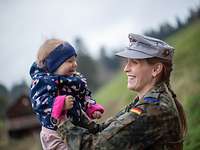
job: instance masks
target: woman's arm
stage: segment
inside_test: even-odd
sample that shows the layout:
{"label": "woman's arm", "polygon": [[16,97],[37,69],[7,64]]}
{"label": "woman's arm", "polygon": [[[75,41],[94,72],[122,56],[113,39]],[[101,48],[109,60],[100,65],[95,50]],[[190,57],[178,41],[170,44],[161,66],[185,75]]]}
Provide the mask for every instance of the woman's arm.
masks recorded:
{"label": "woman's arm", "polygon": [[[76,127],[72,124],[70,122],[66,122],[59,127],[58,131],[61,136],[67,138],[67,142],[69,146],[73,148],[74,145],[78,140],[80,144],[79,148],[84,150],[89,149],[98,149],[102,150],[107,149],[111,150],[122,149],[130,149],[134,147],[136,149],[142,148],[146,148],[150,146],[156,142],[169,132],[169,130],[173,128],[177,118],[170,113],[170,111],[164,111],[160,108],[156,106],[151,107],[140,114],[135,111],[134,110],[123,114],[118,117],[111,122],[110,125],[101,132],[96,134],[90,134],[86,129]],[[174,124],[171,127],[170,124]],[[76,147],[77,149],[77,144]]]}
{"label": "woman's arm", "polygon": [[[112,139],[114,140],[115,139],[115,135],[118,134],[122,135],[121,130],[122,130],[133,122],[135,121],[135,115],[131,113],[126,113],[119,118],[115,119],[108,127],[101,132],[96,134],[92,134],[88,132],[88,130],[73,125],[70,121],[66,121],[58,127],[58,132],[61,137],[67,141],[68,146],[72,149],[90,149],[97,148],[97,150],[99,146],[103,147],[107,147],[104,149],[109,149],[111,143],[108,142]],[[122,140],[123,145],[127,145],[125,144]],[[125,133],[129,133],[129,130],[128,132]],[[79,144],[79,145],[76,144],[80,143]]]}

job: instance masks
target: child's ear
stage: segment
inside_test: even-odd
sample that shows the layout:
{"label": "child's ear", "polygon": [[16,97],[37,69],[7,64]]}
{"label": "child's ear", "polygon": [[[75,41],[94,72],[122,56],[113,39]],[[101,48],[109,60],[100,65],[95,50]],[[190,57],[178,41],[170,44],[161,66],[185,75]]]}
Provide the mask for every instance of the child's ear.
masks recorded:
{"label": "child's ear", "polygon": [[162,72],[163,68],[163,64],[161,63],[156,63],[153,67],[152,72],[152,76],[155,77],[157,76]]}

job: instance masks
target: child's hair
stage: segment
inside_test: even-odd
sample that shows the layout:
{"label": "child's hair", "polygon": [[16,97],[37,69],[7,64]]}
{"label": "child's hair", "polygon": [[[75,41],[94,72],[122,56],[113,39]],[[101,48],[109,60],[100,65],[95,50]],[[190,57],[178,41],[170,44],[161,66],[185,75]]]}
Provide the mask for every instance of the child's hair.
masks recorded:
{"label": "child's hair", "polygon": [[36,62],[37,64],[40,68],[44,67],[44,61],[47,56],[59,45],[63,43],[64,43],[64,41],[59,39],[53,38],[54,39],[49,39],[44,42],[40,47],[38,51],[37,56]]}

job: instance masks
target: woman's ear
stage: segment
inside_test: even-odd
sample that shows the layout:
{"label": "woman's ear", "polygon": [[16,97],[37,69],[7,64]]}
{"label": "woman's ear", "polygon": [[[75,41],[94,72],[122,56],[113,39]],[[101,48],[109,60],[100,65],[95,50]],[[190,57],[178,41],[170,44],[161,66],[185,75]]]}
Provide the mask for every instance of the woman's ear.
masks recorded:
{"label": "woman's ear", "polygon": [[161,63],[156,63],[153,67],[152,72],[152,76],[155,77],[157,76],[162,72],[163,68],[163,64]]}

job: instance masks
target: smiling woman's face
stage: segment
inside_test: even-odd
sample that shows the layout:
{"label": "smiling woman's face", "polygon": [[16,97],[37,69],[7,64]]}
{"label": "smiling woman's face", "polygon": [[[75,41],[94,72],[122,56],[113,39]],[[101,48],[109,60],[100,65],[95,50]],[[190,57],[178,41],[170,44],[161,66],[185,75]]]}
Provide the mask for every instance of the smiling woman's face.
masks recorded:
{"label": "smiling woman's face", "polygon": [[148,90],[153,86],[155,81],[154,80],[153,74],[154,66],[149,64],[143,59],[128,59],[128,63],[127,61],[126,65],[124,69],[124,73],[125,71],[128,77],[128,89],[135,91],[141,93],[139,92],[144,92]]}

